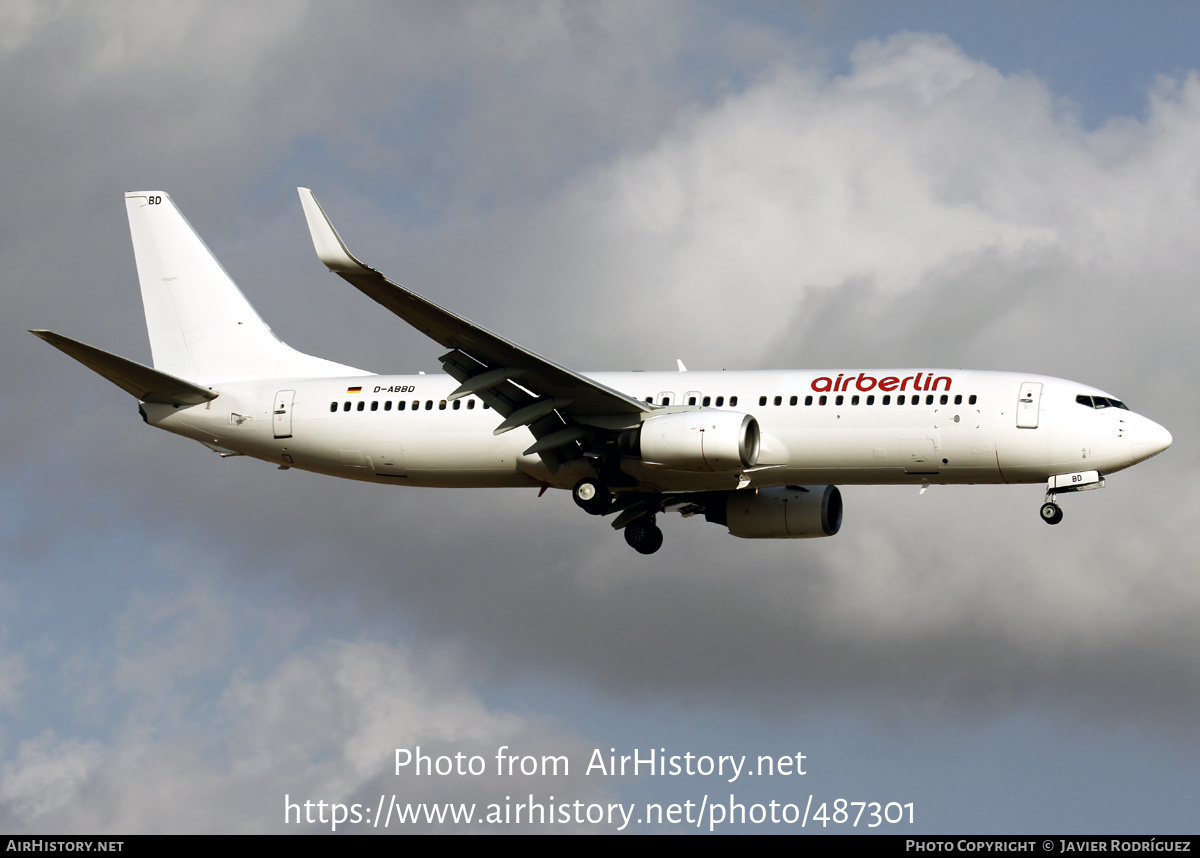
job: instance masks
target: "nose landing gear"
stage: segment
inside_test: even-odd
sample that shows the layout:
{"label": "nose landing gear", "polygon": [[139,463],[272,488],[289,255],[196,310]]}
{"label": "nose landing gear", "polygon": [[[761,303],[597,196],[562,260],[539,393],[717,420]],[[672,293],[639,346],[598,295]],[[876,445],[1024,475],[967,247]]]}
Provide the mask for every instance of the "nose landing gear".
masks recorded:
{"label": "nose landing gear", "polygon": [[1052,501],[1048,500],[1040,507],[1040,512],[1042,520],[1051,525],[1055,525],[1061,522],[1064,516],[1062,509]]}
{"label": "nose landing gear", "polygon": [[1055,525],[1063,521],[1063,512],[1055,500],[1058,494],[1098,489],[1105,487],[1105,479],[1095,470],[1051,476],[1048,480],[1044,502],[1040,509],[1040,516],[1047,524]]}

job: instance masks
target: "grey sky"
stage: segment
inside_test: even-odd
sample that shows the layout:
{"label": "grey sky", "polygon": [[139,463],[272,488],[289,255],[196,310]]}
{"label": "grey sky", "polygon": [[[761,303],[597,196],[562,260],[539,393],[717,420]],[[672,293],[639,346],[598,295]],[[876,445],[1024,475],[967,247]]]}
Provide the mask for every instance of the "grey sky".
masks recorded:
{"label": "grey sky", "polygon": [[[1200,258],[1200,80],[1179,34],[1195,23],[1190,7],[1164,3],[1134,17],[1121,6],[958,4],[360,4],[352,17],[327,4],[8,4],[0,12],[1,252],[5,258],[0,522],[0,819],[7,831],[282,831],[283,795],[371,802],[383,791],[419,800],[492,801],[508,784],[467,778],[421,783],[390,774],[391,749],[407,743],[483,753],[499,744],[586,760],[591,748],[810,755],[809,781],[739,784],[739,796],[916,801],[919,831],[1188,831],[1194,824],[1200,610],[1194,321]],[[585,370],[803,366],[936,365],[1046,372],[1108,389],[1174,432],[1171,451],[1073,499],[1058,529],[1037,521],[1038,488],[846,489],[846,525],[834,540],[743,542],[698,521],[666,521],[667,548],[645,559],[556,492],[387,490],[227,459],[142,425],[130,398],[23,332],[44,326],[139,360],[149,360],[121,191],[167,190],[279,335],[298,348],[376,371],[436,370],[436,347],[326,273],[313,257],[294,187],[312,187],[358,256],[420,292],[556,360]],[[602,781],[577,774],[520,786],[573,799],[679,801],[730,788],[718,781]]]}

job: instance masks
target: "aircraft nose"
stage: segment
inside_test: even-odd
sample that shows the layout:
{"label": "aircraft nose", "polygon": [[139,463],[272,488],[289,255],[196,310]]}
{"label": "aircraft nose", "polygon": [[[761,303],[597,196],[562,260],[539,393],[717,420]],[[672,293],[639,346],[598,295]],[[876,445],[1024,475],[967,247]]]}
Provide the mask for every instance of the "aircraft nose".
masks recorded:
{"label": "aircraft nose", "polygon": [[1133,457],[1136,461],[1142,461],[1166,450],[1172,443],[1173,439],[1171,433],[1162,426],[1147,419],[1131,433],[1130,439]]}

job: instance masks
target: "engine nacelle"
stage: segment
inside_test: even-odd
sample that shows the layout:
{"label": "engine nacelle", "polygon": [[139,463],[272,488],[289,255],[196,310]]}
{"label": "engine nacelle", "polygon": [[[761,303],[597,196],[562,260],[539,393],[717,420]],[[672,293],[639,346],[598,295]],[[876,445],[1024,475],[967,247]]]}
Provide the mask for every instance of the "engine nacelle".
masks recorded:
{"label": "engine nacelle", "polygon": [[757,463],[761,436],[758,423],[753,416],[739,412],[718,410],[702,410],[675,413],[652,417],[644,421],[638,431],[635,454],[645,461],[678,470],[719,472],[738,471],[752,467]]}
{"label": "engine nacelle", "polygon": [[793,486],[743,490],[728,493],[724,506],[724,521],[717,515],[706,514],[706,519],[726,525],[732,535],[744,538],[806,538],[832,536],[839,531],[842,521],[843,507],[840,492],[835,485],[819,486]]}

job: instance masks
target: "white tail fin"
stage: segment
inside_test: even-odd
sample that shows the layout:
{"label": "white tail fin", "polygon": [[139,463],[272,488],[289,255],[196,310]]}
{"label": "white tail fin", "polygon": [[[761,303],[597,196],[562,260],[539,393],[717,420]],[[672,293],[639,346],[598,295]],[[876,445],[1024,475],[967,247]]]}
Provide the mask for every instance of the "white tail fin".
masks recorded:
{"label": "white tail fin", "polygon": [[155,369],[184,379],[204,383],[276,378],[357,376],[371,373],[298,352],[280,341],[270,330],[165,192],[126,192],[126,203]]}

